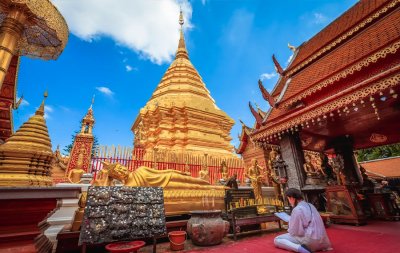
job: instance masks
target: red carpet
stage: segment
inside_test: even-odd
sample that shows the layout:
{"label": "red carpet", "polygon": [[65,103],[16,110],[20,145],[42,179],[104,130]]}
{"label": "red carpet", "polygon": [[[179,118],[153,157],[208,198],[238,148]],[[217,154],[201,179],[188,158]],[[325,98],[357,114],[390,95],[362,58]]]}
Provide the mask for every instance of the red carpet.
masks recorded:
{"label": "red carpet", "polygon": [[[327,229],[328,234],[333,246],[333,250],[327,253],[345,253],[349,252],[356,253],[389,253],[400,252],[400,222],[376,222],[360,227],[341,225],[334,225]],[[267,233],[257,237],[248,238],[244,237],[240,240],[236,242],[230,242],[217,246],[193,250],[184,252],[202,252],[235,253],[249,252],[253,253],[264,252],[273,252],[282,253],[286,251],[275,248],[273,244],[273,239],[278,233]]]}

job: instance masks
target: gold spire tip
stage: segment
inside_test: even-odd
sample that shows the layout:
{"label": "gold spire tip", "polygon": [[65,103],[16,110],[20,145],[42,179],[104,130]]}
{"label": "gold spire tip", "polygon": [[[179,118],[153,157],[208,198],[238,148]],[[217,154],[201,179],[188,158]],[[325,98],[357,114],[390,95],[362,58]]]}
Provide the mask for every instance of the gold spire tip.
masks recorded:
{"label": "gold spire tip", "polygon": [[43,95],[45,99],[48,97],[48,93],[47,89],[46,89]]}
{"label": "gold spire tip", "polygon": [[92,109],[92,107],[95,101],[95,95],[93,95],[91,102],[90,109]]}
{"label": "gold spire tip", "polygon": [[181,26],[182,27],[184,23],[183,13],[181,7],[180,9],[179,23]]}

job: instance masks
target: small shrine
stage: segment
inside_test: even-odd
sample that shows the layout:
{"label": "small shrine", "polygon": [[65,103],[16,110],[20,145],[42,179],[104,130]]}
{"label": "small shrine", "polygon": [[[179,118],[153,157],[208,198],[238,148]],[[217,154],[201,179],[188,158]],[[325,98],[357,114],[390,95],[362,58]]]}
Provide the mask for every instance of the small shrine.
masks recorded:
{"label": "small shrine", "polygon": [[67,181],[73,183],[80,183],[83,173],[91,173],[90,169],[92,150],[94,139],[92,131],[95,122],[92,108],[94,101],[92,98],[92,103],[84,117],[81,122],[81,128],[80,132],[76,136],[70,154],[67,165],[65,173]]}

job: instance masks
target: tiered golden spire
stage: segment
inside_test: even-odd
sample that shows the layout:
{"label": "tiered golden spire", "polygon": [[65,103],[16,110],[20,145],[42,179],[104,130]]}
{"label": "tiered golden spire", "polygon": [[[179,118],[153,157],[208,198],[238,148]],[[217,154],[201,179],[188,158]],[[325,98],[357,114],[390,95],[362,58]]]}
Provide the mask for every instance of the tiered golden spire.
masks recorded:
{"label": "tiered golden spire", "polygon": [[53,157],[53,153],[51,149],[51,144],[44,116],[45,101],[47,96],[47,92],[45,92],[43,101],[34,115],[17,130],[4,144],[0,146],[0,186],[48,186],[52,184],[52,180],[50,176],[50,168]]}
{"label": "tiered golden spire", "polygon": [[180,37],[177,51],[175,59],[182,58],[190,59],[189,58],[188,53],[186,47],[185,40],[183,32],[183,28],[184,20],[182,10],[180,12],[179,23],[181,27],[180,30]]}
{"label": "tiered golden spire", "polygon": [[[228,157],[232,155],[233,148],[230,142],[231,138],[229,134],[234,122],[227,114],[217,107],[206,86],[201,77],[189,59],[182,27],[184,23],[183,15],[181,10],[179,17],[180,31],[180,37],[175,59],[168,68],[147,104],[141,110],[132,127],[135,137],[135,146],[147,149],[157,148],[180,152],[193,151],[201,154],[205,153],[223,155]],[[157,129],[153,127],[158,125]]]}

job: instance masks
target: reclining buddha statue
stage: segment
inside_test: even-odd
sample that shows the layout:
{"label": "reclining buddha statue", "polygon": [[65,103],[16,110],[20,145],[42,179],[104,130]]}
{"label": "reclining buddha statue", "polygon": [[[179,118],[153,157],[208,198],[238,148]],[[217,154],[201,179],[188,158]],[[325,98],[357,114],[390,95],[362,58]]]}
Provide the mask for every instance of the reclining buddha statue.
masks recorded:
{"label": "reclining buddha statue", "polygon": [[[119,180],[124,186],[139,187],[162,187],[164,191],[164,199],[166,215],[171,215],[188,213],[193,210],[224,209],[224,198],[226,186],[215,186],[206,181],[199,178],[195,178],[183,172],[175,170],[159,170],[146,167],[140,167],[136,170],[130,171],[123,165],[116,163],[112,164],[104,162],[102,171],[93,183],[96,186],[108,186],[112,185],[113,179]],[[104,179],[107,174],[107,180]]]}

